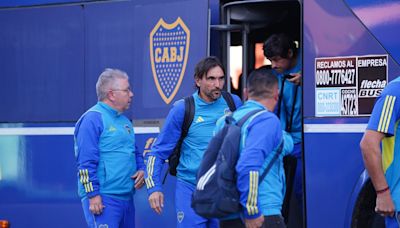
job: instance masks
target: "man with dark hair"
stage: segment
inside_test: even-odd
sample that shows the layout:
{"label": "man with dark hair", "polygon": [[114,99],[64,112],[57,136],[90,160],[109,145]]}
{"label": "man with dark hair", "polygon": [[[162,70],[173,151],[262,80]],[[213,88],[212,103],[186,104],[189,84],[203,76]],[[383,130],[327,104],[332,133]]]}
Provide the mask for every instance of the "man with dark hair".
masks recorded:
{"label": "man with dark hair", "polygon": [[[248,78],[246,91],[248,95],[248,101],[236,111],[233,114],[233,118],[237,121],[244,117],[248,113],[257,109],[262,110],[251,117],[244,123],[241,129],[241,138],[240,155],[236,166],[237,180],[237,185],[240,195],[240,202],[243,208],[242,214],[244,218],[243,223],[239,215],[233,215],[220,221],[221,228],[234,228],[238,227],[257,228],[261,227],[276,228],[286,227],[281,213],[281,209],[285,192],[285,179],[282,160],[284,155],[293,150],[293,143],[292,139],[289,135],[282,131],[280,121],[273,112],[279,98],[278,83],[276,76],[266,69],[259,69],[252,72]],[[262,180],[258,179],[271,161],[271,168]],[[217,129],[221,129],[224,123],[221,118],[217,124]],[[281,143],[284,143],[283,150],[278,153]]]}
{"label": "man with dark hair", "polygon": [[135,209],[133,199],[134,190],[142,187],[144,183],[144,167],[142,153],[136,148],[134,130],[131,121],[121,113],[128,109],[131,103],[133,95],[130,87],[128,75],[124,72],[117,69],[106,69],[99,77],[96,86],[96,90],[99,102],[82,115],[76,124],[74,133],[79,195],[81,197],[84,214],[89,228],[110,227],[135,228]]}
{"label": "man with dark hair", "polygon": [[301,214],[301,207],[303,202],[302,179],[302,131],[301,108],[302,92],[301,81],[302,59],[301,52],[296,46],[295,42],[288,36],[284,34],[273,34],[265,41],[263,49],[265,57],[271,61],[272,72],[278,77],[280,96],[275,112],[280,120],[282,129],[288,132],[292,136],[294,143],[294,150],[292,154],[285,158],[285,166],[287,177],[287,181],[288,191],[283,212],[286,217],[289,212],[289,201],[292,189],[293,188],[297,202],[299,206],[297,214]]}
{"label": "man with dark hair", "polygon": [[[192,95],[194,99],[195,113],[187,135],[183,140],[179,162],[177,169],[176,195],[175,202],[177,221],[177,227],[187,228],[188,227],[218,227],[218,221],[214,219],[207,219],[197,215],[191,207],[191,196],[195,188],[197,182],[196,175],[205,150],[212,136],[213,129],[218,118],[229,112],[228,104],[221,95],[225,80],[225,71],[223,66],[216,57],[207,57],[199,62],[195,68],[194,78],[197,91]],[[160,174],[163,164],[173,151],[181,135],[185,111],[185,103],[182,98],[174,104],[167,117],[163,128],[150,152],[146,154],[147,161],[146,184],[149,195],[149,204],[154,211],[159,214],[163,211],[164,197],[162,190]],[[238,96],[231,95],[237,108],[242,104]]]}
{"label": "man with dark hair", "polygon": [[390,82],[377,99],[375,104],[365,132],[360,144],[365,166],[371,179],[376,192],[376,203],[375,212],[386,217],[386,228],[400,228],[400,188],[399,184],[400,178],[400,162],[399,158],[400,148],[400,127],[399,123],[400,119],[400,76],[394,80]]}

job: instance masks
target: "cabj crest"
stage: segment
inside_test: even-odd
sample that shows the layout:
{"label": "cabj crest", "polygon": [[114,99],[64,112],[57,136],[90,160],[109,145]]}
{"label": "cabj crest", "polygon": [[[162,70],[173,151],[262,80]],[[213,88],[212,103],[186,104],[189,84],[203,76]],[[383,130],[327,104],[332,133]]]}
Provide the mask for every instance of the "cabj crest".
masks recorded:
{"label": "cabj crest", "polygon": [[153,77],[158,91],[160,95],[166,104],[170,103],[179,89],[185,72],[188,57],[190,42],[190,31],[179,16],[176,21],[171,24],[168,24],[161,18],[150,33],[150,54]]}

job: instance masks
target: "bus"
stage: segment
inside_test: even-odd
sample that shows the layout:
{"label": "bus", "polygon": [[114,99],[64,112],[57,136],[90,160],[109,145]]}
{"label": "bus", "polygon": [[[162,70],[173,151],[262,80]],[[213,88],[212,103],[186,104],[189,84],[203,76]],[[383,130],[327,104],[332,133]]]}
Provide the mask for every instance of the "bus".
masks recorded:
{"label": "bus", "polygon": [[[134,122],[138,148],[146,153],[160,130],[164,119],[174,102],[194,91],[193,79],[194,65],[202,58],[208,55],[218,56],[227,68],[226,89],[240,95],[247,76],[253,69],[269,64],[262,55],[262,44],[273,33],[285,33],[294,38],[302,54],[303,176],[304,208],[296,215],[301,217],[300,222],[290,215],[288,227],[383,227],[383,219],[374,212],[375,192],[363,165],[359,144],[375,100],[387,83],[400,75],[400,44],[397,40],[400,34],[400,2],[389,0],[236,0],[3,0],[0,4],[0,65],[1,73],[0,94],[3,100],[0,109],[0,220],[7,220],[12,227],[86,227],[78,192],[73,142],[74,124],[83,112],[97,102],[94,84],[102,70],[109,67],[122,69],[128,73],[134,93],[132,108],[125,113]],[[174,207],[174,177],[168,177],[164,186],[166,200],[163,215],[156,215],[149,207],[145,188],[135,193],[136,227],[176,227]]]}

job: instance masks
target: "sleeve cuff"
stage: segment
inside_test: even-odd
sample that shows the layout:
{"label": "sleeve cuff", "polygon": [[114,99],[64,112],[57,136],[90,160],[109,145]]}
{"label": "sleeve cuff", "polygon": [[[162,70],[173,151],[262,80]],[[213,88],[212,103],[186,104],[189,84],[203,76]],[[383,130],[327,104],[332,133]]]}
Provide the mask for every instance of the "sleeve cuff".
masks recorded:
{"label": "sleeve cuff", "polygon": [[253,219],[257,218],[263,214],[259,211],[261,210],[258,210],[258,213],[250,215],[249,216],[248,212],[246,208],[243,208],[243,212],[244,218],[249,219]]}
{"label": "sleeve cuff", "polygon": [[87,197],[90,198],[92,198],[98,195],[99,195],[99,191],[95,191],[87,193]]}
{"label": "sleeve cuff", "polygon": [[[162,187],[160,186],[155,186],[151,188],[149,188],[147,189],[148,195],[150,195],[154,192],[162,192]],[[147,188],[147,185],[146,186]]]}

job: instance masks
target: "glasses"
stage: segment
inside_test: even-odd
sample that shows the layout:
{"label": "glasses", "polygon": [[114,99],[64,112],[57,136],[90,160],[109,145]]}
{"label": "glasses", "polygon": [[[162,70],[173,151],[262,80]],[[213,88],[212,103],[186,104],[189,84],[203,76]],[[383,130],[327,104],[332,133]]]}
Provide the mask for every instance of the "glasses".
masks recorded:
{"label": "glasses", "polygon": [[114,92],[117,91],[121,91],[127,93],[132,92],[131,88],[129,88],[122,90],[123,89],[118,89],[110,90]]}

